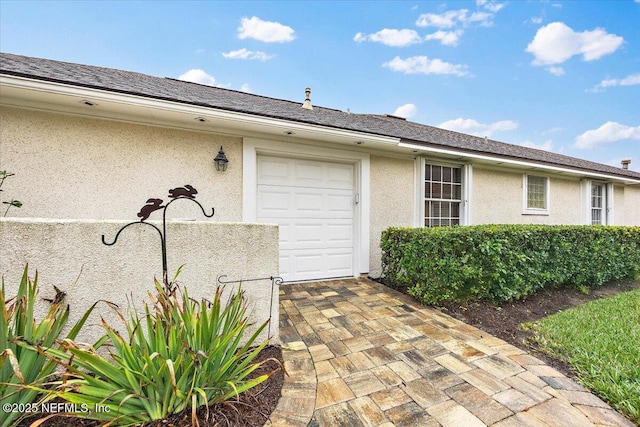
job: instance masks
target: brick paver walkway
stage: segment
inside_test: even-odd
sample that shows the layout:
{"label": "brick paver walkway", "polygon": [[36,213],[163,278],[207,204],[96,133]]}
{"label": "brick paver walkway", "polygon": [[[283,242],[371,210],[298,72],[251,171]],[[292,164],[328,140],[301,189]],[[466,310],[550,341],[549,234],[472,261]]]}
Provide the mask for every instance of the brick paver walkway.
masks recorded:
{"label": "brick paver walkway", "polygon": [[287,374],[281,398],[267,426],[422,426],[466,427],[483,426],[509,427],[514,426],[635,426],[601,400],[561,373],[521,350],[480,330],[427,307],[422,307],[410,298],[367,279],[351,279],[281,286],[280,292],[280,336]]}

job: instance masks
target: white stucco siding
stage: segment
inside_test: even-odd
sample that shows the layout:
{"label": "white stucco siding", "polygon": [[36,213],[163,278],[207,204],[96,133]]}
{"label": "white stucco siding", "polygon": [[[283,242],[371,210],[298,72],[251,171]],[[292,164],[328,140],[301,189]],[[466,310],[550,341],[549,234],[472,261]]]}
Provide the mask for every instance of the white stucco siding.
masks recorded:
{"label": "white stucco siding", "polygon": [[[580,184],[579,180],[563,179],[555,177],[550,177],[549,194],[549,214],[532,215],[524,214],[523,203],[523,172],[499,171],[474,165],[472,189],[473,194],[472,199],[472,224],[580,224],[581,207]],[[541,172],[534,172],[536,176],[549,176]]]}
{"label": "white stucco siding", "polygon": [[381,257],[380,240],[382,231],[391,226],[405,226],[409,227],[414,225],[415,196],[416,192],[414,166],[416,162],[412,159],[406,159],[390,158],[371,155],[371,216],[370,277],[377,277],[381,276]]}
{"label": "white stucco siding", "polygon": [[[622,221],[615,225],[640,225],[640,185],[635,185],[633,186],[625,186],[623,194],[624,195],[623,204],[624,211]],[[614,202],[617,206],[618,203],[616,197],[620,194],[617,190],[614,195]],[[616,219],[619,214],[615,211]]]}
{"label": "white stucco siding", "polygon": [[[0,169],[16,173],[3,184],[3,198],[14,198],[24,203],[22,208],[9,210],[9,216],[55,218],[136,219],[136,214],[149,198],[166,199],[168,189],[189,184],[198,190],[197,200],[206,208],[215,207],[215,221],[242,221],[242,139],[205,133],[103,120],[10,107],[0,107]],[[174,203],[167,216],[178,218],[204,219],[195,203]],[[213,160],[221,144],[230,162],[227,171],[223,173],[215,171]]]}
{"label": "white stucco siding", "polygon": [[[626,224],[627,219],[625,218],[626,214],[625,210],[625,202],[627,190],[626,186],[617,185],[613,185],[613,203],[608,204],[613,207],[613,225],[622,225]],[[632,197],[633,190],[629,188],[629,196]]]}

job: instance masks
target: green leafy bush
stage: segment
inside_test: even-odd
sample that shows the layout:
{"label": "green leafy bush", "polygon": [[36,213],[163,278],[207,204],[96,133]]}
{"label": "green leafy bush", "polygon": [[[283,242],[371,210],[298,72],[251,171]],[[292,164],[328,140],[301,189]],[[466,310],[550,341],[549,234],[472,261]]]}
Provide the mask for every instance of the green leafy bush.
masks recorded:
{"label": "green leafy bush", "polygon": [[[32,281],[28,275],[28,266],[25,267],[17,294],[14,298],[6,299],[4,278],[3,277],[0,299],[0,309],[2,313],[0,320],[0,378],[0,404],[28,404],[34,402],[39,392],[36,388],[49,380],[54,371],[56,364],[41,353],[32,348],[18,345],[16,339],[28,343],[37,343],[39,347],[47,349],[54,345],[68,321],[69,307],[64,301],[66,295],[56,288],[56,295],[52,301],[44,318],[38,324],[33,317],[38,294],[38,273]],[[65,337],[74,339],[86,321],[93,308],[92,306]],[[5,427],[14,424],[21,414],[17,411],[6,413],[0,421],[0,426]]]}
{"label": "green leafy bush", "polygon": [[541,288],[564,286],[597,286],[609,281],[638,275],[640,271],[640,227],[505,225],[483,225],[479,226],[428,228],[389,228],[383,232],[381,241],[383,274],[386,281],[392,286],[406,288],[407,292],[423,302],[435,304],[447,301],[460,301],[472,299],[485,299],[497,302],[524,298]]}
{"label": "green leafy bush", "polygon": [[102,411],[78,412],[75,416],[113,422],[119,425],[128,425],[164,418],[171,414],[191,409],[194,425],[198,424],[195,409],[228,400],[266,380],[270,374],[248,380],[248,375],[261,365],[253,360],[266,345],[266,340],[254,348],[254,342],[269,322],[263,324],[243,343],[249,323],[246,316],[247,306],[243,291],[234,293],[225,305],[222,299],[222,290],[217,288],[213,301],[191,299],[186,291],[175,290],[170,293],[156,280],[156,295],[151,295],[152,305],[145,304],[142,319],[135,315],[128,320],[117,310],[126,328],[127,338],[123,337],[110,325],[103,321],[111,358],[106,358],[91,348],[66,340],[62,343],[63,349],[45,349],[46,355],[65,368],[62,380],[55,383],[51,394],[68,402],[91,410],[101,405]]}

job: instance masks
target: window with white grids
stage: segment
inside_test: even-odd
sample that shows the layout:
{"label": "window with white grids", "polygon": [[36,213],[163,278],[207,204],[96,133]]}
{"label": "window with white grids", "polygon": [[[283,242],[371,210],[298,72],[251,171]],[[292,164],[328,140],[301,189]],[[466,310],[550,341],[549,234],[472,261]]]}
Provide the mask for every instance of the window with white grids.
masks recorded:
{"label": "window with white grids", "polygon": [[605,197],[605,184],[600,184],[592,183],[591,188],[591,225],[606,224],[605,215],[606,215],[605,210],[606,206]]}
{"label": "window with white grids", "polygon": [[458,225],[461,223],[462,187],[462,168],[437,165],[425,164],[425,189],[424,226],[431,227]]}
{"label": "window with white grids", "polygon": [[529,175],[524,175],[524,182],[523,186],[524,192],[524,214],[549,214],[549,178],[541,176]]}

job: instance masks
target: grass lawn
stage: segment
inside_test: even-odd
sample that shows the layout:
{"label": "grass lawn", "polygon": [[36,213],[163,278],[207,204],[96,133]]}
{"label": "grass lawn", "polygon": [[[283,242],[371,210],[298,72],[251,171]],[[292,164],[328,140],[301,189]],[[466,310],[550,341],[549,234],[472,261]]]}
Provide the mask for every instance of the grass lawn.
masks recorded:
{"label": "grass lawn", "polygon": [[583,385],[636,423],[640,423],[640,289],[611,297],[593,301],[563,312],[545,318],[532,325],[535,335],[534,339],[545,351],[569,363],[575,371]]}

